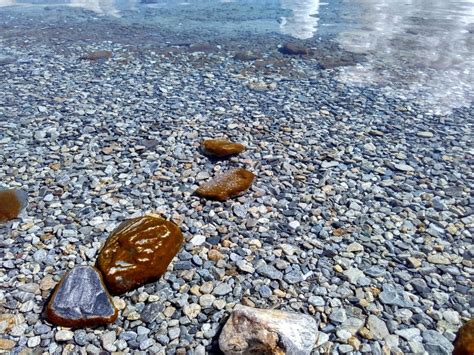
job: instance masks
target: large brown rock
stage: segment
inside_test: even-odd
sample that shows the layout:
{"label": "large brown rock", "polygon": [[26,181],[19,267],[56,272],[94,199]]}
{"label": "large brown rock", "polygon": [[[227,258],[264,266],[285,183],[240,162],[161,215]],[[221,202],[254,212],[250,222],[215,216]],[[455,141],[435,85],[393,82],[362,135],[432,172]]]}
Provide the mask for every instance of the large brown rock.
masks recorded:
{"label": "large brown rock", "polygon": [[4,222],[13,219],[17,218],[21,211],[26,207],[27,203],[27,194],[24,190],[9,189],[7,190],[0,190],[0,222]]}
{"label": "large brown rock", "polygon": [[308,315],[283,311],[258,309],[241,305],[237,305],[230,317],[224,326],[219,338],[219,346],[225,355],[250,354],[283,355],[283,354],[294,355],[305,355],[310,354],[316,342],[318,335],[318,327],[316,321]]}
{"label": "large brown rock", "polygon": [[241,168],[233,169],[227,172],[217,176],[213,179],[204,183],[196,190],[196,194],[201,197],[213,200],[224,201],[228,199],[239,195],[248,189],[251,185],[255,177],[255,175],[249,171]]}
{"label": "large brown rock", "polygon": [[239,143],[235,143],[224,139],[214,139],[210,140],[204,140],[201,144],[201,148],[204,154],[215,157],[222,158],[226,157],[240,153],[245,150],[245,146]]}
{"label": "large brown rock", "polygon": [[142,285],[156,280],[166,271],[167,267],[179,250],[183,242],[183,236],[178,226],[172,222],[163,219],[152,215],[126,220],[115,229],[107,240],[98,257],[97,266],[103,274],[106,285],[112,294],[121,294],[134,289]]}
{"label": "large brown rock", "polygon": [[453,355],[474,355],[474,319],[471,319],[460,328],[458,332],[455,340],[454,345]]}
{"label": "large brown rock", "polygon": [[46,309],[46,316],[51,323],[62,326],[71,327],[87,327],[103,325],[114,322],[118,316],[118,312],[103,282],[102,276],[96,268],[89,266],[77,266],[64,276],[56,287]]}

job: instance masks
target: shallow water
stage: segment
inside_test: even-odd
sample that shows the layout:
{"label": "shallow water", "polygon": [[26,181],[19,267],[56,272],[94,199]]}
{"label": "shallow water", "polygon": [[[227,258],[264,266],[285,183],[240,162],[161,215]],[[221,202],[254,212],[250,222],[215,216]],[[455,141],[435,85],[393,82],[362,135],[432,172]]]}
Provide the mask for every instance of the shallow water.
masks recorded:
{"label": "shallow water", "polygon": [[[31,1],[23,0],[0,0],[0,13],[12,11],[21,22],[21,14],[39,13],[45,9],[51,10],[48,16],[66,16],[64,23],[68,22],[67,16],[80,16],[98,21],[110,21],[125,25],[145,25],[150,33],[165,31],[168,35],[164,40],[173,43],[194,36],[205,41],[234,39],[244,44],[257,36],[279,37],[283,40],[299,40],[316,49],[325,41],[336,43],[338,47],[349,52],[365,55],[366,60],[356,65],[346,67],[335,74],[340,81],[355,85],[377,85],[389,94],[415,101],[417,105],[424,105],[427,111],[439,114],[449,113],[454,108],[471,106],[473,97],[474,35],[474,1],[440,0],[364,0],[323,2],[318,0],[210,0],[206,1],[112,0]],[[124,31],[116,35],[126,37],[128,32]],[[62,9],[55,15],[53,10]],[[88,31],[85,25],[82,31]]]}

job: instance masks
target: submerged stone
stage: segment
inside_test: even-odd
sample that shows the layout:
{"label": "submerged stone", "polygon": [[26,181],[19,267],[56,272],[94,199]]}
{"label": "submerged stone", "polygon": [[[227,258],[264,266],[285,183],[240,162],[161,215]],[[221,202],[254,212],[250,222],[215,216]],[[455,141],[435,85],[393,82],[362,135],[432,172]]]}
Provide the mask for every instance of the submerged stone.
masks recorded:
{"label": "submerged stone", "polygon": [[309,355],[315,345],[318,335],[318,327],[316,321],[310,316],[303,314],[274,310],[257,309],[241,305],[236,305],[232,314],[224,326],[221,334],[219,338],[219,346],[222,352],[227,355],[246,354],[275,354],[279,355],[288,354]]}
{"label": "submerged stone", "polygon": [[240,52],[236,52],[234,56],[234,59],[242,61],[253,61],[259,59],[259,56],[255,54],[251,51],[238,51]]}
{"label": "submerged stone", "polygon": [[460,328],[457,334],[456,338],[454,342],[454,348],[453,355],[470,355],[474,354],[474,319],[471,319]]}
{"label": "submerged stone", "polygon": [[28,196],[26,192],[22,190],[10,189],[6,190],[0,190],[0,222],[4,222],[13,219],[17,218],[23,209],[27,206],[28,200]]}
{"label": "submerged stone", "polygon": [[280,46],[279,51],[284,54],[289,55],[308,55],[312,53],[311,49],[299,44],[295,43],[285,43],[281,48]]}
{"label": "submerged stone", "polygon": [[215,178],[203,184],[196,190],[196,194],[201,197],[214,200],[223,201],[239,195],[248,189],[251,185],[254,179],[255,175],[249,171],[241,168],[234,169],[215,177]]}
{"label": "submerged stone", "polygon": [[89,266],[78,266],[67,273],[56,287],[46,309],[46,314],[49,321],[53,324],[68,327],[86,327],[104,325],[114,322],[118,315],[118,310],[114,307],[112,299],[104,285],[102,277],[96,268]]}
{"label": "submerged stone", "polygon": [[127,220],[118,226],[107,240],[98,257],[97,265],[103,274],[105,282],[110,292],[114,294],[121,294],[134,289],[142,285],[156,280],[163,274],[183,243],[183,236],[178,226],[172,222],[152,215]]}
{"label": "submerged stone", "polygon": [[245,150],[245,146],[239,143],[234,143],[230,141],[222,139],[214,139],[212,140],[204,140],[201,144],[201,148],[204,154],[211,156],[217,157],[221,158],[240,153]]}
{"label": "submerged stone", "polygon": [[88,60],[96,60],[107,59],[112,57],[112,53],[111,51],[103,50],[98,50],[100,51],[96,51],[88,53],[80,57],[81,59]]}

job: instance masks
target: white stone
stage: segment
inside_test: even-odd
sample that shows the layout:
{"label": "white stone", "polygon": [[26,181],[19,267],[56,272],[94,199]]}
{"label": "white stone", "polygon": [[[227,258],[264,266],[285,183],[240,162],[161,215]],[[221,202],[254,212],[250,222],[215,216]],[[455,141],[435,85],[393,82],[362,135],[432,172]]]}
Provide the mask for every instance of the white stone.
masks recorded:
{"label": "white stone", "polygon": [[74,335],[74,334],[72,331],[68,330],[60,329],[62,330],[58,330],[55,335],[55,340],[61,342],[67,341],[72,339]]}
{"label": "white stone", "polygon": [[417,134],[418,137],[427,138],[431,138],[435,135],[432,132],[428,131],[421,131],[417,132]]}
{"label": "white stone", "polygon": [[222,330],[219,340],[220,349],[227,355],[247,353],[262,353],[264,349],[271,353],[309,355],[315,345],[318,338],[318,327],[315,319],[310,316],[303,314],[274,310],[257,309],[241,305],[237,305]]}
{"label": "white stone", "polygon": [[289,227],[295,230],[300,227],[300,223],[297,221],[292,221],[289,223]]}
{"label": "white stone", "polygon": [[191,239],[190,243],[196,246],[202,245],[206,240],[206,237],[202,235],[196,235]]}

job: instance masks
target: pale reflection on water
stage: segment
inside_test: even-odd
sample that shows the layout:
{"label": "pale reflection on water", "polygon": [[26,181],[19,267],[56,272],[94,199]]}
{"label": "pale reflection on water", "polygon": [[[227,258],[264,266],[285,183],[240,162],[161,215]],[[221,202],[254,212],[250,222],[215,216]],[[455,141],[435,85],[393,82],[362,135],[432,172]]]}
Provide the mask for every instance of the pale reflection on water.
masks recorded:
{"label": "pale reflection on water", "polygon": [[292,11],[292,15],[287,17],[282,17],[280,27],[281,32],[283,33],[299,39],[308,39],[313,37],[317,30],[318,22],[318,13],[320,4],[319,0],[281,0],[281,8]]}
{"label": "pale reflection on water", "polygon": [[338,80],[354,85],[380,85],[384,90],[408,97],[415,97],[431,110],[440,113],[448,112],[453,108],[471,105],[473,101],[474,41],[474,0],[345,0],[322,3],[318,0],[193,0],[183,1],[161,0],[0,0],[0,7],[19,5],[26,6],[29,2],[38,5],[51,3],[57,6],[67,6],[85,9],[102,16],[122,17],[134,22],[146,21],[159,26],[170,25],[172,30],[205,31],[224,37],[230,33],[233,37],[243,29],[246,33],[244,41],[250,31],[260,35],[275,32],[301,40],[306,40],[309,46],[315,46],[314,36],[319,32],[322,39],[327,39],[328,33],[345,51],[367,54],[367,61],[358,65],[346,68],[335,74]]}
{"label": "pale reflection on water", "polygon": [[450,112],[454,108],[471,105],[474,98],[473,93],[474,48],[473,44],[474,0],[462,2],[441,0],[418,1],[406,0],[357,0],[353,2],[361,8],[359,20],[362,27],[341,32],[337,39],[344,49],[353,52],[370,54],[370,60],[362,65],[347,68],[339,75],[339,80],[356,84],[373,84],[386,85],[386,90],[390,91],[398,85],[396,95],[415,96],[430,111],[441,114]]}

